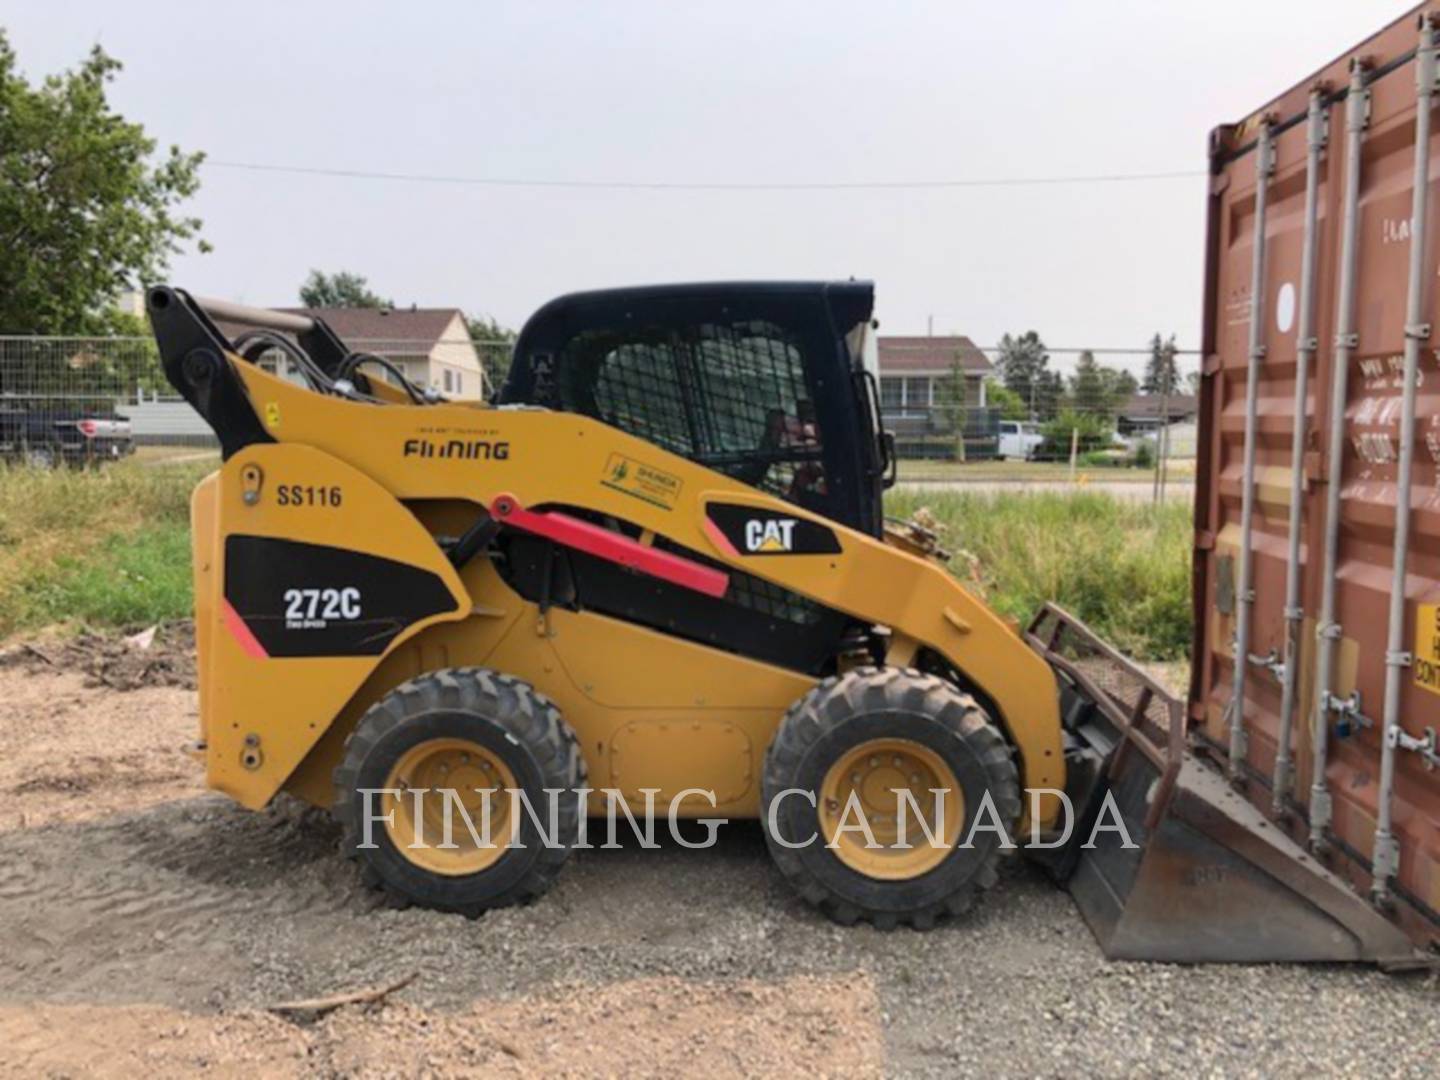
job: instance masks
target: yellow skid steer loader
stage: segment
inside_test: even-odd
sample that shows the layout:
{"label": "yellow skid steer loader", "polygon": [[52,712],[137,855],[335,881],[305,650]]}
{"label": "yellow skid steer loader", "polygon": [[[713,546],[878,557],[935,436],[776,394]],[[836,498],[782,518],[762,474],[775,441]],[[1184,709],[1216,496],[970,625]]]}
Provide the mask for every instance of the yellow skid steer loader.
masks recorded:
{"label": "yellow skid steer loader", "polygon": [[886,523],[881,501],[896,466],[868,356],[873,287],[847,281],[646,287],[571,295],[542,307],[519,334],[509,378],[495,403],[450,401],[410,382],[391,360],[348,348],[322,320],[197,299],[174,287],[151,288],[147,304],[169,380],[215,429],[225,460],[194,492],[193,520],[202,756],[209,785],[256,809],[284,791],[333,810],[365,878],[394,899],[472,915],[544,893],[596,814],[653,812],[677,819],[761,818],[776,864],[804,898],[838,921],[922,927],[963,911],[992,884],[1005,851],[1022,848],[1070,886],[1108,954],[1176,960],[1366,959],[1399,964],[1415,954],[1402,934],[1252,814],[1188,753],[1183,709],[1163,689],[1062,611],[1048,607],[1021,633],[954,581],[933,537],[917,526]]}

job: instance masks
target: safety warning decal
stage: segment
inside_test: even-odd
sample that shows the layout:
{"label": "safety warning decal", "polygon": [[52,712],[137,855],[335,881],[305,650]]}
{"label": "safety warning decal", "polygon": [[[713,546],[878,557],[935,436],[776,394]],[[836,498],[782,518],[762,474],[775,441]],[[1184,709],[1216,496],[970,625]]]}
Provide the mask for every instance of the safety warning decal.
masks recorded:
{"label": "safety warning decal", "polygon": [[1440,694],[1440,604],[1420,604],[1417,609],[1417,618],[1414,645],[1414,663],[1415,681],[1418,686],[1433,693]]}
{"label": "safety warning decal", "polygon": [[683,482],[678,476],[640,462],[623,454],[613,452],[608,458],[601,481],[604,486],[621,492],[666,510],[673,509],[679,497]]}

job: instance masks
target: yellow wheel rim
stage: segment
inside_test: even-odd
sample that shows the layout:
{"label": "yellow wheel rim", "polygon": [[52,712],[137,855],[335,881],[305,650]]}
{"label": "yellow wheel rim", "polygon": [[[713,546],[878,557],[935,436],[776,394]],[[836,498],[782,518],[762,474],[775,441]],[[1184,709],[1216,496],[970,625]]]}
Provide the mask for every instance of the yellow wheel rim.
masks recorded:
{"label": "yellow wheel rim", "polygon": [[[918,742],[893,737],[864,741],[843,754],[827,771],[818,794],[817,813],[826,844],[843,864],[871,878],[901,880],[917,877],[935,868],[949,855],[958,842],[965,814],[964,796],[954,772],[936,752]],[[905,795],[898,792],[910,793],[904,809],[906,847],[900,844],[900,812]],[[860,827],[862,817],[877,845],[872,848]],[[932,788],[944,792],[937,801]],[[925,827],[936,836],[933,845]]]}
{"label": "yellow wheel rim", "polygon": [[[436,738],[417,744],[402,755],[390,771],[383,786],[399,792],[382,797],[386,833],[396,849],[413,864],[433,873],[449,876],[470,875],[490,868],[507,850],[511,828],[511,797],[507,790],[518,788],[513,772],[496,753],[477,743],[462,738]],[[489,793],[489,844],[477,844],[464,818],[467,814],[484,842],[483,807]],[[451,847],[444,847],[445,802],[450,801]]]}

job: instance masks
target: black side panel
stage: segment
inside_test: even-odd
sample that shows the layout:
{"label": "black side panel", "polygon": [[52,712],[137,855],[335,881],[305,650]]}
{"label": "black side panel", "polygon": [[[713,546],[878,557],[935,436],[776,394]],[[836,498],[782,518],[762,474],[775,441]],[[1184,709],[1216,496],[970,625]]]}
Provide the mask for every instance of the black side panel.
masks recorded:
{"label": "black side panel", "polygon": [[438,575],[406,563],[327,546],[262,537],[232,535],[226,538],[224,595],[227,602],[270,657],[373,656],[382,654],[397,635],[417,621],[457,609],[452,594]]}
{"label": "black side panel", "polygon": [[[730,568],[731,585],[725,598],[713,598],[573,550],[563,550],[543,539],[502,533],[502,576],[524,599],[580,610],[590,610],[781,667],[810,674],[820,674],[838,650],[850,620],[842,613],[832,611],[772,584]],[[676,550],[687,557],[719,566],[688,550]]]}
{"label": "black side panel", "polygon": [[807,519],[798,518],[773,511],[735,504],[711,503],[707,509],[708,517],[741,555],[795,555],[838,554],[842,549],[833,530]]}

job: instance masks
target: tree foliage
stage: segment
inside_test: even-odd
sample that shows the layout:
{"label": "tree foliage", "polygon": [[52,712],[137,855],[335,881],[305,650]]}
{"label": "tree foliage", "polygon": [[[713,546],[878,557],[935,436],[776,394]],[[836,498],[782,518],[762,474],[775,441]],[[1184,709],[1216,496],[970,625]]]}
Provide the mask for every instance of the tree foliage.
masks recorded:
{"label": "tree foliage", "polygon": [[944,418],[947,428],[955,439],[956,460],[962,461],[966,460],[965,445],[965,430],[967,426],[968,394],[967,377],[958,349],[945,375],[936,382],[934,404]]}
{"label": "tree foliage", "polygon": [[1150,344],[1151,351],[1142,385],[1143,392],[1147,394],[1175,394],[1180,392],[1181,382],[1176,357],[1177,350],[1174,333],[1167,339],[1157,332],[1152,338]]}
{"label": "tree foliage", "polygon": [[1007,333],[1002,337],[997,365],[1004,385],[1026,403],[1027,414],[1036,419],[1047,419],[1055,417],[1064,389],[1064,382],[1059,374],[1049,369],[1049,354],[1038,334],[1031,330],[1016,338]]}
{"label": "tree foliage", "polygon": [[1001,419],[1023,421],[1028,418],[1029,413],[1027,404],[1018,394],[1010,390],[1000,380],[988,379],[985,384],[985,394],[987,407],[999,410]]}
{"label": "tree foliage", "polygon": [[489,315],[473,316],[466,315],[467,329],[478,354],[485,373],[487,385],[493,394],[498,392],[508,375],[512,358],[512,345],[517,335],[514,330],[504,326]]}
{"label": "tree foliage", "polygon": [[1100,413],[1080,411],[1070,408],[1064,408],[1050,421],[1042,427],[1043,442],[1035,454],[1039,458],[1053,460],[1068,460],[1073,437],[1078,453],[1084,454],[1109,447],[1113,441],[1113,423],[1111,417]]}
{"label": "tree foliage", "polygon": [[369,288],[367,277],[347,271],[340,271],[332,275],[313,268],[299,289],[299,298],[302,305],[308,308],[369,308],[373,309],[394,308],[394,301],[380,296]]}
{"label": "tree foliage", "polygon": [[183,153],[175,146],[155,161],[156,144],[140,124],[129,122],[111,109],[105,90],[122,66],[97,46],[77,68],[31,85],[18,71],[15,53],[0,29],[0,254],[0,333],[86,335],[112,330],[111,302],[124,291],[160,279],[171,256],[198,234],[202,222],[177,210],[199,187],[198,169],[204,155]]}
{"label": "tree foliage", "polygon": [[1091,351],[1086,350],[1078,357],[1075,371],[1070,378],[1067,406],[1075,411],[1109,417],[1131,396],[1138,391],[1138,382],[1132,374],[1123,370],[1100,365]]}

